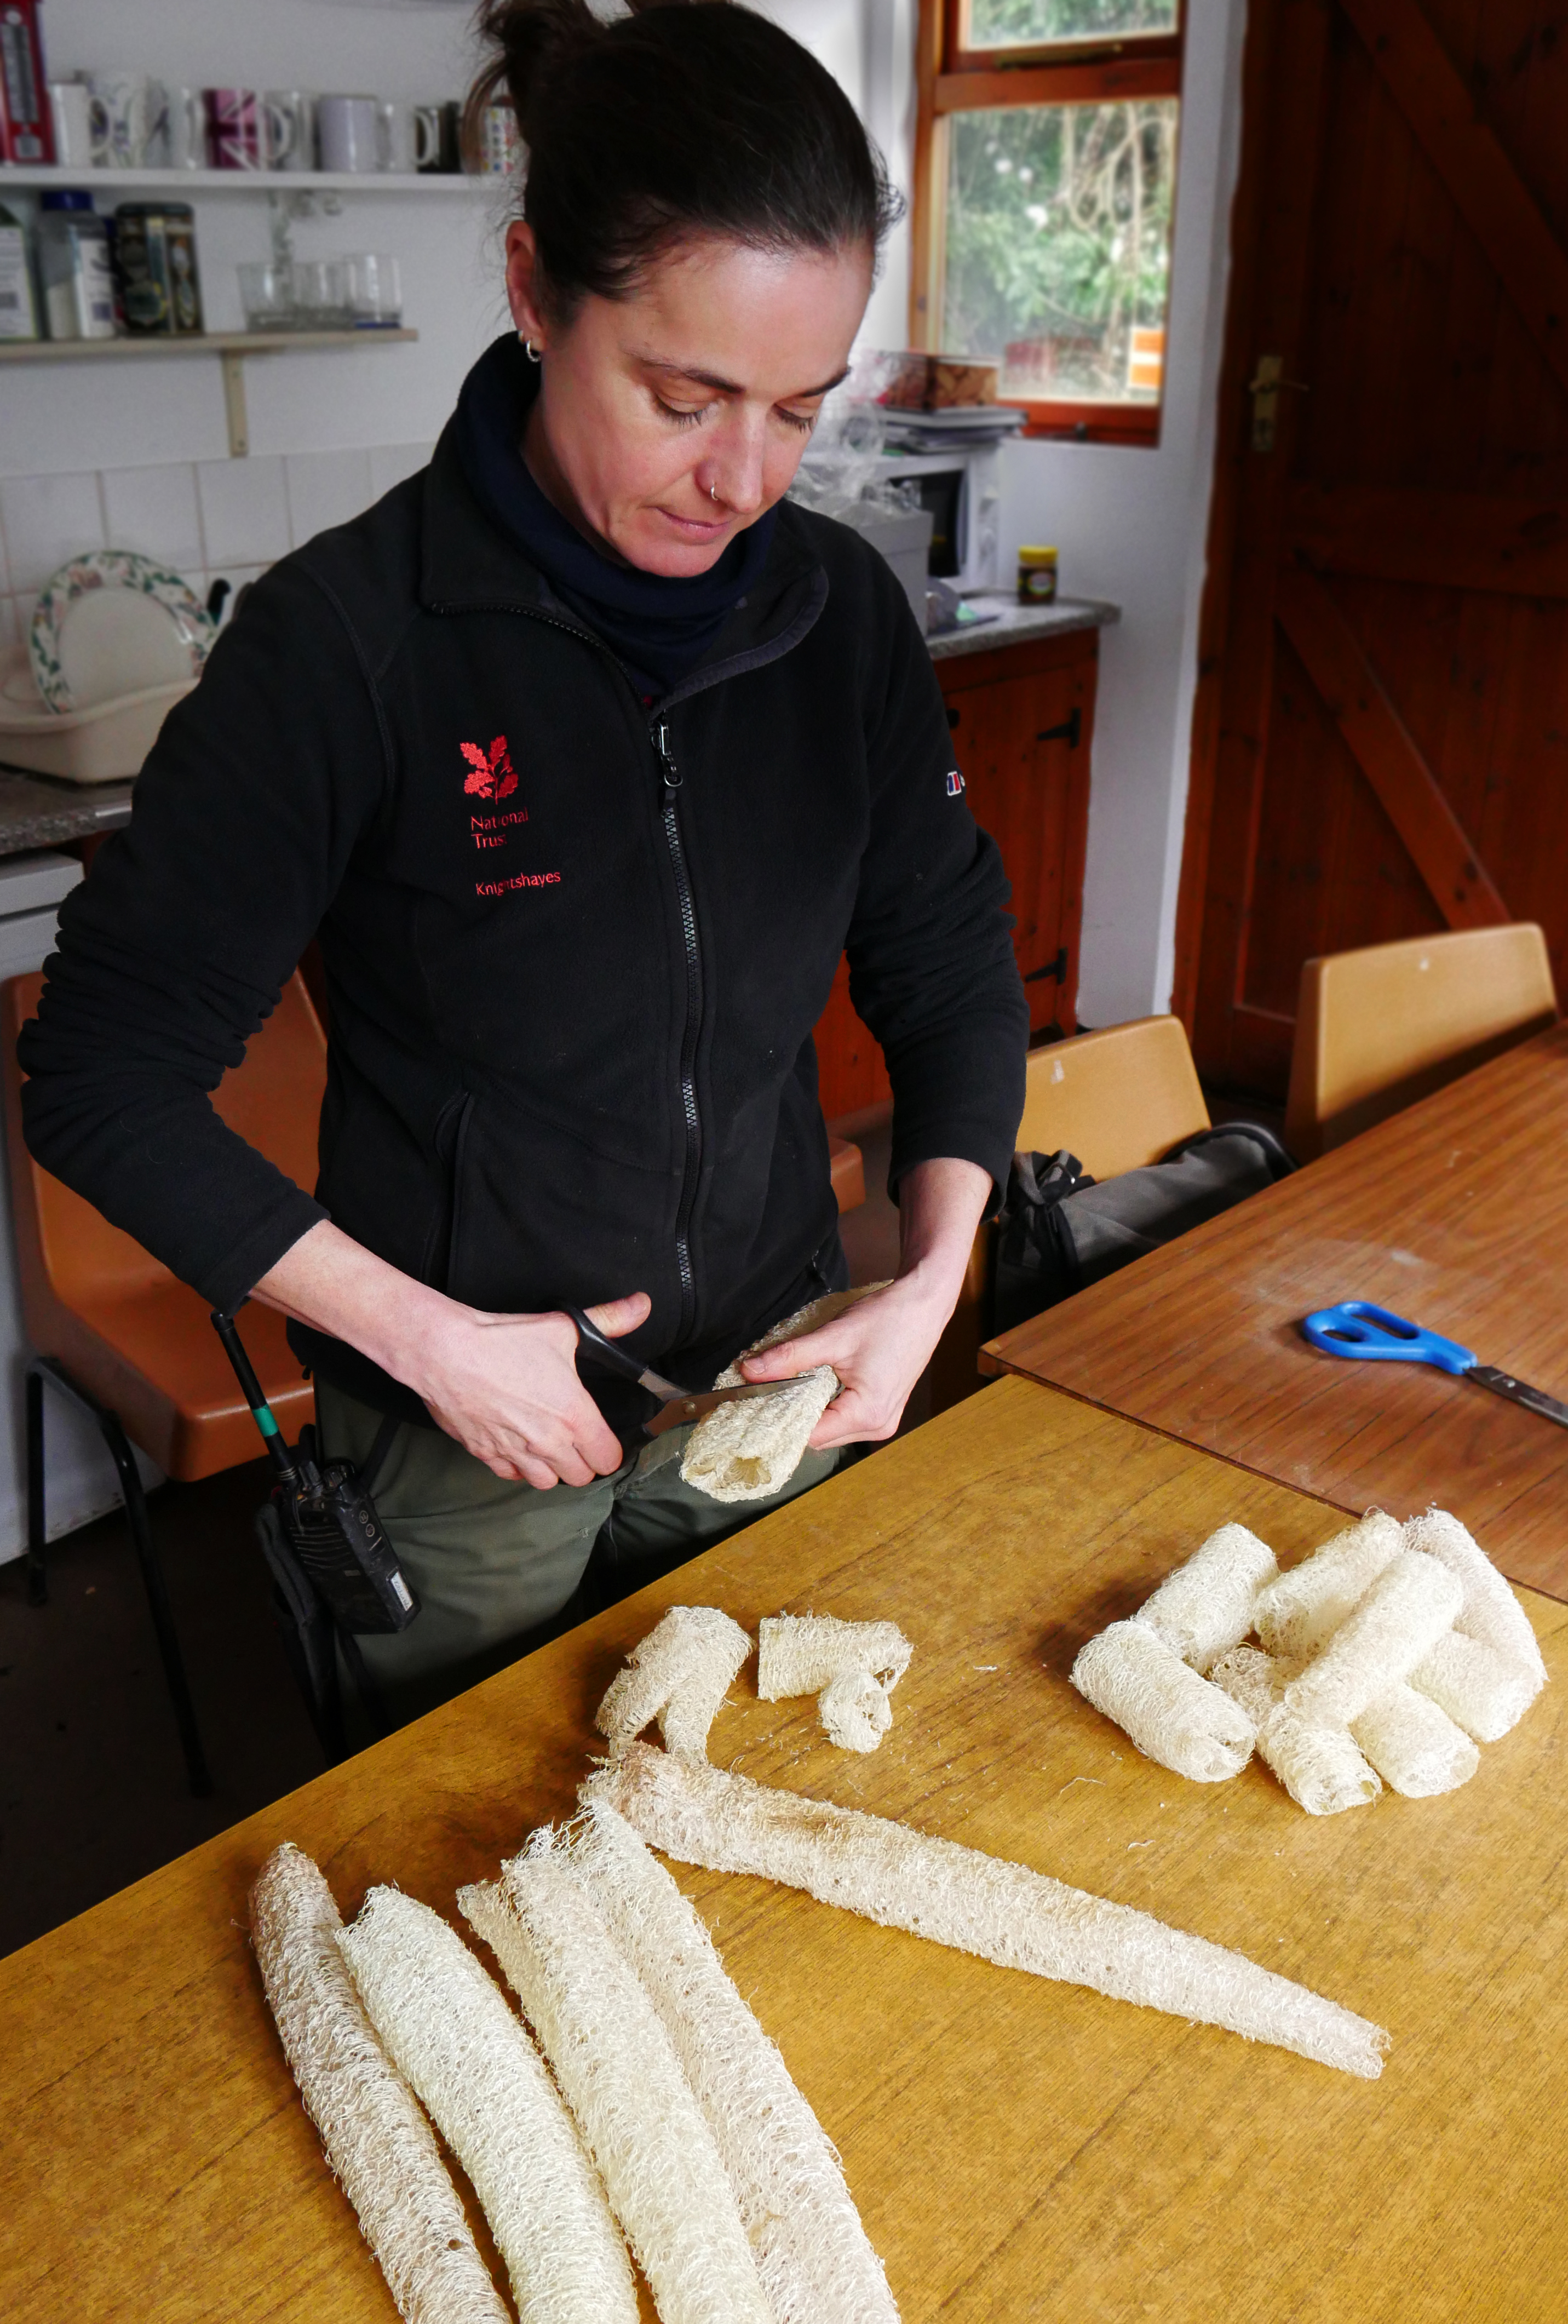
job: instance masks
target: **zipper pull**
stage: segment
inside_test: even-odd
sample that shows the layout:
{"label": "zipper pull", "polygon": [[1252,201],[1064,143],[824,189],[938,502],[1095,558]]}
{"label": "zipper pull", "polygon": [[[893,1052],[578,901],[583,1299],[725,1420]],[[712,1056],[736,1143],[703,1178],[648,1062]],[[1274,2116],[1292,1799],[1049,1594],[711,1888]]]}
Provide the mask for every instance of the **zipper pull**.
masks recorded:
{"label": "zipper pull", "polygon": [[681,788],[682,779],[670,753],[669,727],[667,721],[659,720],[650,729],[652,743],[661,765],[663,785],[672,792]]}

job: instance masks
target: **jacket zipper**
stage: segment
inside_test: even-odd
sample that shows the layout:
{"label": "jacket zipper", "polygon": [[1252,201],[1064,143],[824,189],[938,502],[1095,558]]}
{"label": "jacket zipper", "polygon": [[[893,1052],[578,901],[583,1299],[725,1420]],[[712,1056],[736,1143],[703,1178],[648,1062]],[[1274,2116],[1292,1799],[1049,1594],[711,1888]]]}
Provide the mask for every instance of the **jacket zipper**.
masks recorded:
{"label": "jacket zipper", "polygon": [[701,1162],[702,1133],[695,1084],[696,1058],[703,1004],[702,966],[691,888],[677,806],[683,779],[671,755],[668,721],[655,720],[649,730],[663,783],[662,822],[678,899],[687,973],[687,1006],[680,1056],[680,1097],[685,1127],[685,1165],[677,1222],[676,1255],[681,1291],[680,1338],[686,1338],[695,1316],[695,1285],[690,1252],[690,1223],[697,1190]]}

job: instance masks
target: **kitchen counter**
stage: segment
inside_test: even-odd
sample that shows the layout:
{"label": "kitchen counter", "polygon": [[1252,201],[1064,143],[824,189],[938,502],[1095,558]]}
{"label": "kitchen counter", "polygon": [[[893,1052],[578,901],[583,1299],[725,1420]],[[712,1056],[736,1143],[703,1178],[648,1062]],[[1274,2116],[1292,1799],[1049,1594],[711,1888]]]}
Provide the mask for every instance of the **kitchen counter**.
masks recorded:
{"label": "kitchen counter", "polygon": [[1044,606],[1021,606],[1011,591],[973,592],[965,600],[986,610],[996,609],[999,618],[927,638],[927,648],[934,660],[996,650],[1028,641],[1116,624],[1121,619],[1120,607],[1105,602],[1063,599]]}
{"label": "kitchen counter", "polygon": [[64,843],[122,827],[130,820],[132,788],[130,781],[89,785],[80,785],[0,767],[0,857],[58,846]]}

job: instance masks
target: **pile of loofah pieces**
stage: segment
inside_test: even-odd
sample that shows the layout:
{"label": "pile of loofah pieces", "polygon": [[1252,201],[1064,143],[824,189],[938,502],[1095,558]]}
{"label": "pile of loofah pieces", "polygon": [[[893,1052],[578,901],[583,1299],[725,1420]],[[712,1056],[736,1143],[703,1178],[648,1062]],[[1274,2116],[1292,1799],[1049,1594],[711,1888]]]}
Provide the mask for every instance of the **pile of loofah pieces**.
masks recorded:
{"label": "pile of loofah pieces", "polygon": [[1132,1618],[1111,1624],[1081,1650],[1071,1683],[1154,1761],[1197,1782],[1223,1781],[1240,1773],[1256,1751],[1302,1809],[1320,1816],[1373,1803],[1385,1784],[1405,1798],[1454,1791],[1476,1772],[1480,1744],[1498,1740],[1521,1719],[1546,1679],[1532,1627],[1506,1581],[1456,1517],[1435,1508],[1404,1524],[1376,1509],[1282,1574],[1268,1547],[1241,1525],[1225,1525],[1162,1584]]}
{"label": "pile of loofah pieces", "polygon": [[[717,1608],[671,1608],[633,1651],[600,1703],[595,1723],[619,1757],[650,1723],[657,1722],[666,1748],[678,1757],[705,1758],[712,1720],[752,1649],[749,1632]],[[890,1621],[848,1621],[832,1616],[779,1616],[761,1621],[758,1694],[764,1702],[816,1693],[823,1727],[835,1746],[864,1754],[875,1750],[892,1722],[889,1697],[911,1660],[913,1646]]]}

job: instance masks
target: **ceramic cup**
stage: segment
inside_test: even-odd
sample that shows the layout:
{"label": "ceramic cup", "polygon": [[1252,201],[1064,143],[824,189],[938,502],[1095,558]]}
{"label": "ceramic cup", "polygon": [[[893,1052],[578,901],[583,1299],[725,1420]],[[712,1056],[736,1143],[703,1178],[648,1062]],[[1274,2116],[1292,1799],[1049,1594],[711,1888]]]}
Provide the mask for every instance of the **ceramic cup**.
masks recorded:
{"label": "ceramic cup", "polygon": [[165,115],[165,100],[161,85],[142,75],[93,74],[88,78],[95,163],[117,169],[142,168],[157,165]]}
{"label": "ceramic cup", "polygon": [[352,173],[374,171],[378,166],[380,131],[377,100],[372,96],[327,94],[317,100],[317,120],[321,169],[325,171]]}
{"label": "ceramic cup", "polygon": [[165,87],[165,111],[163,129],[163,151],[159,158],[161,164],[178,170],[207,167],[208,152],[206,117],[201,90],[194,88],[171,85]]}
{"label": "ceramic cup", "polygon": [[93,94],[83,80],[71,80],[49,84],[57,162],[65,169],[80,170],[106,161],[106,152],[96,145],[93,134]]}
{"label": "ceramic cup", "polygon": [[458,149],[458,106],[454,101],[419,104],[414,107],[416,170],[422,173],[456,173],[461,165]]}
{"label": "ceramic cup", "polygon": [[258,171],[265,166],[264,143],[261,98],[255,90],[234,88],[207,88],[203,93],[209,162],[216,170]]}
{"label": "ceramic cup", "polygon": [[485,106],[480,122],[478,143],[480,174],[499,178],[510,174],[521,156],[521,140],[514,107],[508,102],[497,102]]}
{"label": "ceramic cup", "polygon": [[416,163],[417,138],[414,106],[403,100],[382,100],[377,103],[377,168],[384,172],[412,173]]}
{"label": "ceramic cup", "polygon": [[316,167],[314,101],[307,92],[300,90],[269,90],[263,95],[263,108],[267,167],[293,172]]}

